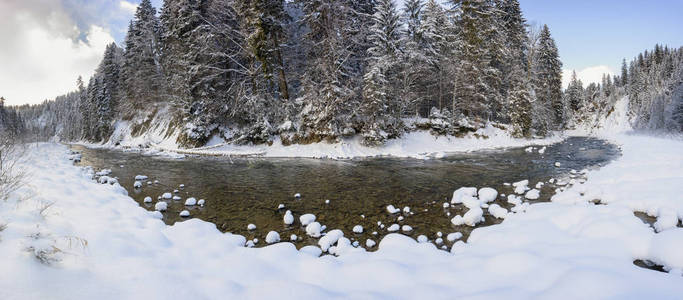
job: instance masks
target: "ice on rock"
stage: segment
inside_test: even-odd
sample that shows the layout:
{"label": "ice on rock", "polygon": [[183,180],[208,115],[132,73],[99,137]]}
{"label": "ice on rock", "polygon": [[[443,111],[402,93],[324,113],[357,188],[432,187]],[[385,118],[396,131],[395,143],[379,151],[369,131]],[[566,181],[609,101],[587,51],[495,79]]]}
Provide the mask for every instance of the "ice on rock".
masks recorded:
{"label": "ice on rock", "polygon": [[393,224],[386,229],[390,232],[395,232],[399,230],[400,228],[401,227],[397,224]]}
{"label": "ice on rock", "polygon": [[410,232],[414,229],[411,226],[407,225],[403,225],[401,229],[403,230],[401,231],[408,233],[406,232]]}
{"label": "ice on rock", "polygon": [[366,247],[370,248],[375,246],[376,244],[376,242],[375,241],[371,239],[367,239],[365,245],[366,243]]}
{"label": "ice on rock", "polygon": [[488,207],[489,214],[490,214],[494,217],[500,219],[504,219],[506,216],[507,218],[508,210],[502,207],[497,204],[493,204]]}
{"label": "ice on rock", "polygon": [[247,227],[248,230],[251,231],[255,230],[256,229],[256,225],[254,224],[248,224]]}
{"label": "ice on rock", "polygon": [[285,205],[283,204],[279,204],[277,209],[280,210],[280,209],[284,209],[285,207]]}
{"label": "ice on rock", "polygon": [[176,201],[178,201],[182,199],[180,196],[173,196],[172,199]]}
{"label": "ice on rock", "polygon": [[200,199],[199,201],[198,199],[197,205],[202,206],[206,205],[205,204],[205,199]]}
{"label": "ice on rock", "polygon": [[306,226],[310,224],[316,220],[316,216],[312,214],[303,214],[305,215],[301,215],[299,219],[300,219],[300,224],[301,222],[302,226]]}
{"label": "ice on rock", "polygon": [[168,206],[169,205],[165,202],[157,202],[155,205],[155,210],[160,211],[166,211]]}
{"label": "ice on rock", "polygon": [[180,212],[179,216],[182,217],[188,217],[190,216],[190,212],[188,210],[184,210]]}
{"label": "ice on rock", "polygon": [[134,186],[134,188],[141,188],[142,186],[142,182],[140,181],[135,181]]}
{"label": "ice on rock", "polygon": [[276,243],[280,241],[280,234],[275,231],[270,231],[266,236],[265,241],[267,242],[265,243],[271,244]]}
{"label": "ice on rock", "polygon": [[479,207],[475,207],[471,208],[464,214],[463,219],[465,224],[469,226],[474,226],[478,223],[484,221],[483,214],[483,210]]}
{"label": "ice on rock", "polygon": [[296,234],[292,234],[291,236],[290,234],[290,241],[296,241],[298,238]]}
{"label": "ice on rock", "polygon": [[460,215],[456,215],[451,219],[451,223],[456,226],[460,226],[464,224],[465,222],[462,216]]}
{"label": "ice on rock", "polygon": [[143,181],[148,179],[148,176],[142,175],[136,175],[135,178],[136,181]]}
{"label": "ice on rock", "polygon": [[540,196],[540,191],[536,189],[532,189],[527,192],[526,191],[525,198],[532,200],[535,200],[539,198]]}
{"label": "ice on rock", "polygon": [[152,198],[148,196],[144,198],[143,202],[146,203],[150,203],[152,202]]}
{"label": "ice on rock", "polygon": [[361,225],[357,225],[355,226],[354,226],[352,230],[353,230],[353,232],[358,234],[363,233],[363,227]]}
{"label": "ice on rock", "polygon": [[187,199],[186,198],[185,205],[188,206],[193,206],[197,204],[197,200],[195,198],[191,197]]}
{"label": "ice on rock", "polygon": [[466,197],[471,198],[476,196],[477,192],[477,188],[475,187],[461,187],[454,191],[453,196],[451,202],[452,204],[456,204],[463,203],[463,198]]}
{"label": "ice on rock", "polygon": [[387,211],[391,214],[399,213],[400,211],[400,209],[396,208],[392,205],[388,205],[386,208]]}
{"label": "ice on rock", "polygon": [[453,232],[455,233],[449,233],[446,238],[449,242],[453,242],[463,237],[462,233],[458,232]]}
{"label": "ice on rock", "polygon": [[322,227],[320,223],[316,222],[310,222],[305,228],[306,234],[312,237],[317,238],[321,236]]}
{"label": "ice on rock", "polygon": [[344,235],[342,231],[338,229],[336,229],[329,232],[318,241],[318,244],[323,252],[327,252],[330,248],[332,246],[340,240]]}
{"label": "ice on rock", "polygon": [[294,216],[292,214],[290,210],[287,210],[284,215],[283,220],[286,225],[290,225],[293,224],[294,220]]}
{"label": "ice on rock", "polygon": [[515,189],[514,192],[517,194],[525,194],[523,193],[530,189],[528,188],[529,180],[523,180],[513,183],[512,186],[516,188]]}
{"label": "ice on rock", "polygon": [[417,241],[420,243],[424,243],[428,242],[428,237],[424,235],[420,235],[417,237]]}
{"label": "ice on rock", "polygon": [[480,201],[486,203],[494,201],[498,195],[498,192],[494,189],[489,187],[485,187],[478,190],[478,197]]}

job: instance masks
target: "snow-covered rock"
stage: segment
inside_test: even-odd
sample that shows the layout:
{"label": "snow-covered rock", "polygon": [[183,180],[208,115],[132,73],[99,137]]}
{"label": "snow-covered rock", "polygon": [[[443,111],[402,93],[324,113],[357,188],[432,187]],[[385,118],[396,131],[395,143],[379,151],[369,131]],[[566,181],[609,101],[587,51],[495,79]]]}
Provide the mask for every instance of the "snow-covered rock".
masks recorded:
{"label": "snow-covered rock", "polygon": [[148,179],[148,177],[144,175],[136,175],[135,177],[135,181],[143,181]]}
{"label": "snow-covered rock", "polygon": [[148,196],[144,198],[143,201],[145,203],[150,203],[152,202],[152,198]]}
{"label": "snow-covered rock", "polygon": [[387,212],[391,214],[395,214],[400,212],[400,209],[394,207],[394,205],[388,205],[386,208]]}
{"label": "snow-covered rock", "polygon": [[269,231],[265,239],[266,243],[271,244],[276,243],[280,241],[280,236],[278,232],[274,231]]}
{"label": "snow-covered rock", "polygon": [[353,228],[353,232],[358,234],[363,233],[363,227],[360,225],[355,225]]}
{"label": "snow-covered rock", "polygon": [[451,220],[451,223],[456,226],[460,226],[464,224],[465,222],[463,216],[459,215],[455,215]]}
{"label": "snow-covered rock", "polygon": [[401,227],[397,224],[393,224],[387,228],[387,231],[391,232],[395,232],[399,230],[400,228]]}
{"label": "snow-covered rock", "polygon": [[520,181],[512,183],[512,186],[515,188],[514,191],[517,194],[525,194],[523,193],[530,189],[528,188],[529,180],[524,180]]}
{"label": "snow-covered rock", "polygon": [[331,246],[335,244],[340,239],[344,236],[343,232],[342,231],[338,229],[334,229],[329,232],[318,241],[318,244],[323,252],[327,252]]}
{"label": "snow-covered rock", "polygon": [[490,214],[494,217],[499,219],[503,219],[507,218],[508,210],[504,208],[499,205],[494,203],[489,206],[488,209],[489,214]]}
{"label": "snow-covered rock", "polygon": [[188,217],[190,216],[190,212],[188,210],[184,210],[180,212],[179,215],[181,217]]}
{"label": "snow-covered rock", "polygon": [[294,196],[294,198],[301,198],[301,194],[299,193],[295,193]]}
{"label": "snow-covered rock", "polygon": [[167,192],[168,193],[164,193],[162,196],[163,199],[172,199],[173,195],[172,194]]}
{"label": "snow-covered rock", "polygon": [[463,216],[464,223],[469,226],[475,226],[476,224],[484,221],[483,214],[483,210],[479,207],[473,207],[468,210]]}
{"label": "snow-covered rock", "polygon": [[428,237],[424,235],[420,235],[417,237],[417,241],[420,243],[424,243],[428,242]]}
{"label": "snow-covered rock", "polygon": [[303,214],[305,215],[301,215],[299,219],[302,226],[306,226],[310,224],[316,220],[316,216],[312,214]]}
{"label": "snow-covered rock", "polygon": [[168,206],[169,205],[165,202],[157,202],[155,205],[155,210],[160,211],[166,211]]}
{"label": "snow-covered rock", "polygon": [[375,246],[376,244],[376,242],[375,241],[371,239],[367,239],[365,243],[365,244],[367,248],[371,248]]}
{"label": "snow-covered rock", "polygon": [[525,198],[532,200],[535,200],[539,198],[540,196],[540,191],[536,189],[532,189],[528,191],[527,191],[525,195]]}
{"label": "snow-covered rock", "polygon": [[140,181],[135,181],[134,184],[134,188],[136,188],[137,189],[142,187],[142,182]]}
{"label": "snow-covered rock", "polygon": [[183,199],[179,196],[173,196],[173,198],[171,198],[175,201],[179,201]]}
{"label": "snow-covered rock", "polygon": [[407,225],[403,225],[401,228],[402,231],[407,233],[412,231],[414,229],[411,226]]}
{"label": "snow-covered rock", "polygon": [[479,200],[486,203],[494,201],[498,195],[498,192],[494,189],[489,187],[485,187],[480,189],[479,188],[478,195]]}
{"label": "snow-covered rock", "polygon": [[255,224],[248,224],[247,227],[248,230],[251,231],[255,230],[257,228]]}
{"label": "snow-covered rock", "polygon": [[463,203],[463,198],[468,197],[468,198],[475,197],[477,194],[477,188],[475,187],[461,187],[454,191],[453,194],[451,202],[453,204],[458,204]]}
{"label": "snow-covered rock", "polygon": [[206,205],[205,204],[205,199],[201,199],[197,201],[197,205],[202,206]]}
{"label": "snow-covered rock", "polygon": [[317,238],[321,236],[321,232],[322,228],[321,224],[317,222],[310,222],[305,228],[306,234],[312,237]]}
{"label": "snow-covered rock", "polygon": [[197,204],[197,200],[193,197],[189,197],[191,198],[187,198],[184,204],[187,206],[193,206]]}
{"label": "snow-covered rock", "polygon": [[287,210],[283,218],[284,224],[289,225],[293,224],[294,220],[294,216],[292,214],[290,210]]}
{"label": "snow-covered rock", "polygon": [[278,210],[286,208],[285,207],[285,205],[283,204],[279,204],[277,208]]}
{"label": "snow-covered rock", "polygon": [[453,232],[448,234],[446,239],[450,242],[453,242],[463,237],[462,233],[458,232]]}

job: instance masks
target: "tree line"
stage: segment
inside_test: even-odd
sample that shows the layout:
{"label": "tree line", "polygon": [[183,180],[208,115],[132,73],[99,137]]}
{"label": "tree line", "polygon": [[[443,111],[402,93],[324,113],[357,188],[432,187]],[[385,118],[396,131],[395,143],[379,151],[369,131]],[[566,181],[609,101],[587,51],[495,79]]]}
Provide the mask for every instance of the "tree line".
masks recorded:
{"label": "tree line", "polygon": [[[67,140],[107,141],[112,134],[117,119],[140,123],[157,114],[166,113],[181,133],[178,142],[186,146],[202,145],[214,134],[236,143],[265,143],[279,135],[286,143],[307,143],[359,135],[366,145],[379,145],[418,127],[431,129],[439,133],[456,135],[475,130],[491,122],[507,127],[517,137],[541,136],[567,127],[570,114],[561,87],[561,60],[548,26],[530,27],[524,18],[518,0],[451,0],[442,5],[435,0],[406,0],[400,11],[393,0],[165,0],[159,14],[148,0],[142,0],[130,25],[122,48],[115,44],[108,45],[95,74],[86,82],[79,77],[77,90],[38,108],[25,107],[28,125],[32,121],[34,130],[53,121],[55,133]],[[49,122],[35,122],[44,110],[59,111]]]}

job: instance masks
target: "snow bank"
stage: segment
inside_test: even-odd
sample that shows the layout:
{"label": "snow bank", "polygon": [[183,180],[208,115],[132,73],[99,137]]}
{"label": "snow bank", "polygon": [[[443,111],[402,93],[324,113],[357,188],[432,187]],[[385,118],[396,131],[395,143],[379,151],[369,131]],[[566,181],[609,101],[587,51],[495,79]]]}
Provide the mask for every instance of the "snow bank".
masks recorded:
{"label": "snow bank", "polygon": [[[26,170],[33,174],[30,183],[0,205],[0,223],[5,224],[0,232],[0,294],[2,299],[264,299],[339,298],[368,299],[447,299],[466,298],[507,299],[614,299],[629,298],[674,299],[683,294],[682,278],[673,271],[683,266],[681,229],[673,228],[658,233],[634,216],[630,201],[678,209],[670,203],[680,199],[681,166],[677,163],[681,156],[671,154],[681,143],[648,141],[639,145],[652,151],[645,159],[661,156],[653,161],[637,160],[629,151],[639,152],[626,141],[623,158],[602,170],[589,173],[588,186],[602,180],[603,196],[620,195],[606,205],[595,205],[587,201],[561,201],[529,205],[525,213],[510,213],[501,224],[474,229],[467,242],[457,241],[451,252],[438,250],[432,243],[421,243],[401,234],[387,234],[370,253],[354,247],[341,231],[333,230],[319,240],[319,247],[309,246],[298,251],[289,241],[260,248],[244,247],[258,243],[240,236],[218,231],[215,225],[198,219],[191,219],[168,226],[158,219],[159,214],[142,209],[119,185],[99,185],[66,158],[66,147],[42,143],[32,151]],[[637,259],[654,261],[672,270],[672,274],[643,269],[632,264]],[[39,203],[54,203],[42,215],[37,208]],[[456,241],[459,234],[447,234],[448,242]],[[51,266],[40,262],[35,255],[46,257]],[[320,257],[323,248],[336,255]],[[51,253],[52,245],[64,251]],[[602,179],[616,174],[612,182]],[[630,189],[623,193],[618,187]]]}

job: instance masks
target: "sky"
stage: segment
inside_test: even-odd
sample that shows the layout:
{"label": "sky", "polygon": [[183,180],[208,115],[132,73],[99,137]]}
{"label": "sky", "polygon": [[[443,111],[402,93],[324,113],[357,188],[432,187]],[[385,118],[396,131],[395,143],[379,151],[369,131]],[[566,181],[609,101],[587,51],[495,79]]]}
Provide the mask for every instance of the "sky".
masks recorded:
{"label": "sky", "polygon": [[[74,90],[77,77],[81,74],[85,81],[92,75],[100,60],[107,44],[113,42],[122,43],[128,23],[132,17],[140,0],[0,0],[0,96],[5,97],[8,105],[34,104]],[[584,0],[564,1],[542,0],[519,0],[525,17],[529,23],[537,25],[548,24],[552,35],[556,41],[563,64],[565,88],[573,69],[585,84],[600,81],[603,73],[619,73],[622,58],[629,60],[645,49],[650,49],[657,43],[674,47],[683,46],[683,0]],[[152,0],[153,6],[160,8],[163,0]]]}

